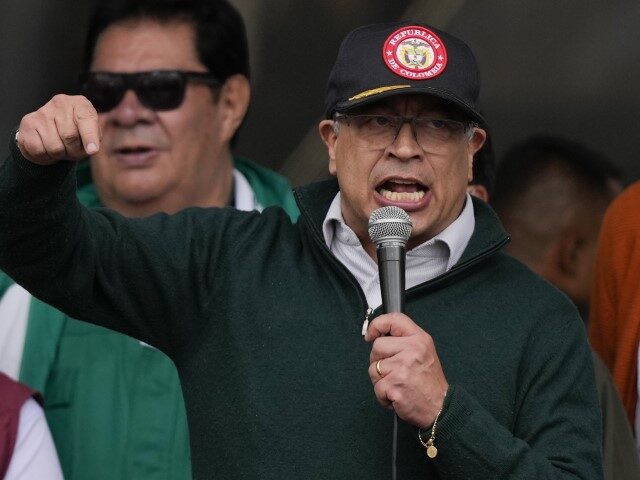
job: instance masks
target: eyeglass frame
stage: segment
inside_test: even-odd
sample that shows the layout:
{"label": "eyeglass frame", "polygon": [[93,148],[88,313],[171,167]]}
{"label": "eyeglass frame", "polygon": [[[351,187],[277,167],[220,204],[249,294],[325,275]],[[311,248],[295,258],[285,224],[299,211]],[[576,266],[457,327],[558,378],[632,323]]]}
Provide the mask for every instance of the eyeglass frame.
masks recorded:
{"label": "eyeglass frame", "polygon": [[[212,89],[221,86],[224,82],[219,79],[210,72],[173,69],[157,69],[137,72],[115,72],[98,70],[84,72],[79,75],[80,88],[83,94],[87,93],[86,85],[87,85],[92,76],[103,75],[121,78],[123,81],[123,90],[122,95],[112,107],[106,110],[97,110],[101,113],[105,113],[114,109],[122,100],[129,90],[133,91],[140,102],[146,107],[155,111],[167,111],[174,110],[180,107],[184,101],[187,86],[189,81],[209,85]],[[180,100],[176,106],[168,108],[155,108],[145,103],[139,94],[137,87],[141,77],[163,73],[171,73],[178,74],[182,82],[182,88],[180,92]]]}
{"label": "eyeglass frame", "polygon": [[[405,123],[409,123],[412,131],[413,137],[417,144],[424,148],[418,140],[415,124],[415,120],[419,118],[427,118],[430,120],[437,120],[456,123],[461,125],[463,129],[461,130],[467,135],[467,141],[472,139],[475,128],[480,127],[474,121],[464,121],[442,118],[430,118],[427,116],[422,115],[406,117],[401,115],[394,115],[381,113],[377,114],[352,114],[340,112],[334,112],[333,119],[336,124],[341,121],[348,122],[349,119],[363,118],[364,117],[371,118],[375,117],[392,118],[395,120],[400,120],[396,131],[392,139],[387,146],[383,148],[387,148],[396,141],[401,130]],[[337,134],[337,130],[334,126],[334,130]]]}

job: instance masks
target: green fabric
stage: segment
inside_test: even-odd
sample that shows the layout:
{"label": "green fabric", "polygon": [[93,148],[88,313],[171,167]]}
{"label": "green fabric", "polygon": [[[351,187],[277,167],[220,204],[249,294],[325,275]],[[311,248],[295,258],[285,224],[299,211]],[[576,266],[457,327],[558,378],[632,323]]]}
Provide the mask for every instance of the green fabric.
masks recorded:
{"label": "green fabric", "polygon": [[245,176],[250,184],[258,202],[264,207],[275,206],[280,206],[286,211],[294,222],[299,216],[299,211],[292,193],[291,187],[286,179],[278,174],[251,161],[245,158],[236,156],[234,159],[234,167]]}
{"label": "green fabric", "polygon": [[[34,298],[31,303],[20,375],[22,382],[43,393],[46,400],[45,411],[66,479],[191,479],[191,471],[188,432],[183,398],[175,365],[165,354],[123,334],[75,320]],[[237,167],[247,178],[259,203],[264,206],[282,203],[295,219],[298,213],[291,189],[284,178],[245,159],[235,159]],[[92,183],[89,162],[84,162],[78,169],[78,198],[86,207],[102,206]],[[3,273],[0,278],[2,292],[13,282]]]}
{"label": "green fabric", "polygon": [[[366,307],[364,297],[355,279],[330,253],[322,238],[321,223],[338,186],[336,182],[317,184],[297,191],[301,217],[294,225],[280,208],[267,208],[262,214],[224,209],[189,209],[174,216],[158,215],[144,220],[128,221],[110,211],[86,211],[77,204],[69,165],[38,167],[23,160],[13,148],[14,158],[0,167],[0,266],[31,290],[71,314],[124,332],[162,348],[178,365],[189,417],[194,478],[311,479],[389,479],[393,423],[391,412],[377,405],[367,371],[371,346],[362,340],[361,329]],[[582,322],[568,299],[519,263],[498,251],[508,238],[490,208],[475,202],[476,228],[461,260],[450,272],[407,291],[406,313],[433,337],[450,388],[436,433],[437,458],[429,461],[413,427],[399,421],[397,466],[399,479],[601,479],[601,423],[592,362]]]}
{"label": "green fabric", "polygon": [[7,275],[0,271],[0,296],[4,295],[4,294],[9,287],[14,283]]}

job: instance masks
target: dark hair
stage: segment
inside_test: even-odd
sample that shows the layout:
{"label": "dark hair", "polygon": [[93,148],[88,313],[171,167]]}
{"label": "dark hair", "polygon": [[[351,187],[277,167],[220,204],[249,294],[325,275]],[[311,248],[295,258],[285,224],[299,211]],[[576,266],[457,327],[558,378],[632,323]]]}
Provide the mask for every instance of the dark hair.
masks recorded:
{"label": "dark hair", "polygon": [[489,204],[491,202],[494,191],[495,181],[495,157],[490,136],[488,136],[480,150],[478,150],[474,156],[473,165],[473,178],[470,184],[473,185],[481,185],[486,189],[489,199]]}
{"label": "dark hair", "polygon": [[538,135],[526,139],[513,145],[506,153],[499,164],[496,172],[495,189],[492,203],[496,210],[508,210],[528,187],[532,185],[547,172],[549,167],[560,166],[576,182],[591,193],[610,199],[612,195],[611,181],[622,184],[622,176],[620,170],[612,164],[610,160],[602,154],[578,142],[558,136],[550,135]]}
{"label": "dark hair", "polygon": [[182,21],[190,23],[194,26],[196,33],[196,48],[200,61],[222,82],[234,74],[241,74],[249,78],[250,70],[249,66],[248,45],[244,23],[238,11],[225,0],[102,0],[97,8],[91,20],[85,44],[84,63],[85,70],[89,69],[99,35],[111,25],[129,20],[140,20],[147,19],[161,22]]}

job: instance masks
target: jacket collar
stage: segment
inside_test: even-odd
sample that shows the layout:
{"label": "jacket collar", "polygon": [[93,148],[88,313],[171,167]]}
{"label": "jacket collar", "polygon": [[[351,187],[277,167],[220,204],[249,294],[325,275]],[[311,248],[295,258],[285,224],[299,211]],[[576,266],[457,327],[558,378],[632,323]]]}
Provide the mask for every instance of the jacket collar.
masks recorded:
{"label": "jacket collar", "polygon": [[[462,264],[472,260],[477,256],[489,251],[500,248],[511,240],[494,211],[482,201],[472,196],[476,223],[474,231],[468,245],[458,263]],[[318,182],[296,188],[295,195],[301,214],[302,219],[306,222],[316,236],[322,239],[322,224],[333,199],[338,192],[339,186],[336,179],[331,179],[326,181]]]}

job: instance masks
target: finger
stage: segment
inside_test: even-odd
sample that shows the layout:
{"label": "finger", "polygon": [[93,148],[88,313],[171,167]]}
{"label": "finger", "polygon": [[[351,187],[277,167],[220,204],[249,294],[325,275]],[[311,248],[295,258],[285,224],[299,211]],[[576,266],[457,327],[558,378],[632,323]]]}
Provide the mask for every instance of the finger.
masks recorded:
{"label": "finger", "polygon": [[392,373],[393,365],[393,358],[386,358],[370,363],[368,370],[368,374],[371,380],[374,385],[379,381],[387,377]]}
{"label": "finger", "polygon": [[369,364],[368,370],[368,374],[373,384],[374,384],[380,380],[384,377],[384,372],[382,369],[382,362],[378,363],[377,361]]}
{"label": "finger", "polygon": [[379,380],[374,386],[374,393],[379,403],[383,406],[387,408],[392,408],[393,406],[387,395],[387,391],[388,385],[385,380]]}
{"label": "finger", "polygon": [[392,357],[410,346],[410,343],[408,342],[406,337],[399,337],[385,336],[376,338],[373,342],[369,361],[373,363],[380,359]]}
{"label": "finger", "polygon": [[36,129],[39,116],[35,111],[24,116],[20,122],[19,131],[17,138],[17,144],[21,154],[28,160],[40,164],[48,164],[52,163],[42,143],[42,141]]}
{"label": "finger", "polygon": [[54,118],[57,133],[63,144],[65,149],[65,158],[72,159],[85,156],[85,151],[81,141],[80,135],[77,127],[72,117],[67,115],[62,115]]}
{"label": "finger", "polygon": [[54,120],[43,115],[41,115],[37,125],[36,130],[40,138],[48,157],[53,160],[60,160],[66,157],[66,149],[58,133]]}
{"label": "finger", "polygon": [[18,147],[22,155],[27,159],[35,163],[42,164],[47,164],[51,162],[39,136],[37,131],[23,127],[20,131],[18,138]]}
{"label": "finger", "polygon": [[85,152],[89,155],[96,154],[100,147],[101,132],[98,120],[98,116],[96,111],[89,101],[82,97],[84,100],[75,105],[74,110],[73,118],[79,132],[80,136]]}
{"label": "finger", "polygon": [[399,337],[413,334],[421,329],[407,316],[401,313],[394,312],[396,313],[383,314],[373,320],[369,325],[365,338],[366,342],[370,342],[381,336],[388,335]]}

